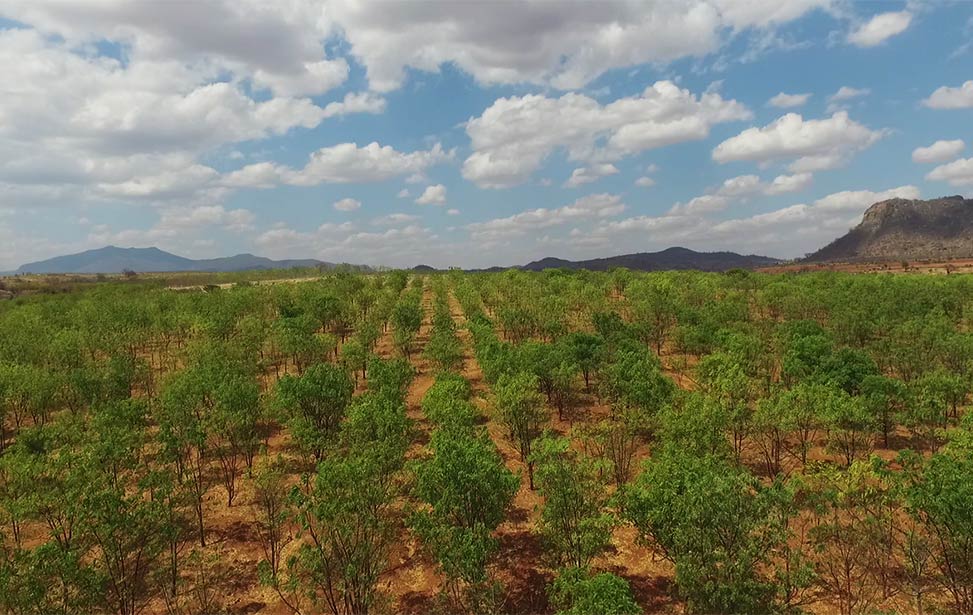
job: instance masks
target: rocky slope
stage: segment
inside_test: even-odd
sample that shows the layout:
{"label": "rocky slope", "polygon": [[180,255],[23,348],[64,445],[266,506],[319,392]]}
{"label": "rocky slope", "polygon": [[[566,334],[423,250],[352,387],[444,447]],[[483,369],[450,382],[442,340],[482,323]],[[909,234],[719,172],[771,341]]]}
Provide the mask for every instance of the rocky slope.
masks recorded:
{"label": "rocky slope", "polygon": [[892,199],[875,203],[866,210],[861,223],[846,234],[806,258],[806,262],[839,262],[910,260],[943,260],[973,257],[973,199],[966,199],[961,196],[951,196],[929,200]]}

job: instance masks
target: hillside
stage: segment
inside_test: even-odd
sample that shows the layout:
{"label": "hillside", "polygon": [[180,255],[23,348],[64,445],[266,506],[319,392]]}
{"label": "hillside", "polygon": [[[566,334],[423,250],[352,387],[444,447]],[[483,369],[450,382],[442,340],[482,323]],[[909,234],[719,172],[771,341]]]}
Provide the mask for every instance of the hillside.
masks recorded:
{"label": "hillside", "polygon": [[249,254],[242,254],[230,257],[196,260],[175,255],[156,248],[121,248],[107,245],[107,247],[22,265],[15,273],[73,273],[77,274],[118,273],[127,270],[139,272],[173,272],[180,271],[223,272],[268,269],[286,269],[298,267],[333,266],[329,263],[311,259],[277,261]]}
{"label": "hillside", "polygon": [[583,269],[595,271],[603,271],[619,267],[642,271],[676,270],[724,271],[732,269],[750,269],[769,266],[779,263],[778,259],[754,255],[742,255],[731,252],[697,252],[683,247],[674,247],[658,252],[639,253],[579,261],[572,261],[556,258],[546,258],[529,263],[521,268],[532,271],[555,268],[576,269]]}
{"label": "hillside", "polygon": [[860,223],[846,234],[806,258],[806,262],[922,260],[944,260],[964,258],[973,258],[973,201],[958,195],[929,200],[892,199],[875,203],[866,210]]}

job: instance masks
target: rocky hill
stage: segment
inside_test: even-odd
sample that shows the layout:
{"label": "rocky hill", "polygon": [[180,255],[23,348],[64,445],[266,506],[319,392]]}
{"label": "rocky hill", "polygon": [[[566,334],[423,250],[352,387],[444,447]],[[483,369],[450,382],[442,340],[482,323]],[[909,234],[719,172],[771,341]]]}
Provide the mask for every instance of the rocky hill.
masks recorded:
{"label": "rocky hill", "polygon": [[806,258],[806,262],[847,262],[913,260],[944,260],[962,258],[973,258],[973,200],[958,195],[929,200],[913,200],[897,198],[875,203],[867,209],[860,224],[841,237]]}

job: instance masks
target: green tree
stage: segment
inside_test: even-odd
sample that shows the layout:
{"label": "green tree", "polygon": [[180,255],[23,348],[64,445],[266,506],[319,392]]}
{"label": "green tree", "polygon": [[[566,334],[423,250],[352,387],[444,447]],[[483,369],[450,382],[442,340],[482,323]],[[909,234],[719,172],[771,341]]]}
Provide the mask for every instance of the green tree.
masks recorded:
{"label": "green tree", "polygon": [[606,509],[608,496],[604,485],[600,479],[600,469],[597,462],[570,449],[568,439],[548,435],[539,439],[531,455],[537,466],[536,479],[539,492],[545,499],[541,514],[540,531],[553,558],[559,565],[586,569],[591,561],[610,546],[615,519]]}
{"label": "green tree", "polygon": [[527,467],[530,489],[534,490],[534,461],[531,454],[534,441],[540,436],[549,418],[548,413],[541,400],[536,381],[536,377],[525,372],[510,376],[502,376],[495,385],[493,405],[501,422],[517,445],[521,460]]}
{"label": "green tree", "polygon": [[635,601],[628,583],[623,579],[611,573],[589,574],[586,570],[577,568],[566,568],[561,571],[549,588],[550,598],[559,615],[589,615],[597,613],[603,615],[640,615],[642,610]]}
{"label": "green tree", "polygon": [[344,371],[333,365],[323,363],[312,366],[300,377],[286,375],[278,382],[276,392],[277,405],[287,413],[289,427],[295,439],[304,452],[319,460],[322,456],[324,449],[333,441],[354,392],[354,383]]}
{"label": "green tree", "polygon": [[519,486],[519,479],[507,470],[488,434],[459,426],[436,429],[429,445],[434,455],[416,466],[415,495],[430,508],[416,511],[410,523],[436,558],[447,579],[447,592],[454,603],[477,612],[476,591],[487,583],[486,565],[498,544],[491,534],[503,520]]}
{"label": "green tree", "polygon": [[696,455],[675,449],[654,456],[624,496],[624,516],[638,528],[642,539],[657,547],[665,557],[675,565],[677,587],[690,613],[756,613],[772,611],[776,590],[773,580],[767,576],[767,554],[780,540],[779,528],[771,513],[772,499],[765,495],[758,482],[752,476],[716,457]]}

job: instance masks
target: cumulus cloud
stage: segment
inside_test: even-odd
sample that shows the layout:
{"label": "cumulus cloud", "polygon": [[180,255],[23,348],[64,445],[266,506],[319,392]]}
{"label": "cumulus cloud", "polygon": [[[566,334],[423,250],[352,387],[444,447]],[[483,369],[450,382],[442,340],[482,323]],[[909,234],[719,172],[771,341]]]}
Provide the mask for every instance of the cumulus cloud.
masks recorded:
{"label": "cumulus cloud", "polygon": [[571,161],[606,163],[643,151],[685,141],[704,139],[714,124],[751,118],[750,110],[735,100],[725,100],[718,93],[710,92],[697,96],[669,81],[659,81],[637,96],[621,98],[604,105],[585,95],[570,93],[558,98],[537,95],[517,96],[498,99],[478,117],[467,122],[466,128],[474,151],[465,161],[462,171],[464,177],[481,187],[504,188],[525,182],[555,150],[564,149]]}
{"label": "cumulus cloud", "polygon": [[361,208],[361,201],[351,198],[344,198],[333,203],[333,208],[338,211],[347,212],[355,211]]}
{"label": "cumulus cloud", "polygon": [[696,246],[703,249],[720,247],[752,253],[765,253],[785,257],[794,257],[822,246],[859,222],[862,214],[873,203],[895,197],[915,199],[921,196],[916,186],[906,185],[883,191],[856,190],[833,193],[809,203],[801,203],[746,217],[715,221],[706,216],[704,210],[675,209],[662,216],[638,216],[601,223],[585,235],[590,242],[612,245],[619,249],[632,249],[618,246],[639,246],[643,250],[647,244],[659,248],[675,245]]}
{"label": "cumulus cloud", "polygon": [[626,207],[619,196],[608,194],[596,194],[580,198],[569,205],[556,209],[539,208],[525,211],[508,217],[492,219],[488,221],[469,224],[466,228],[475,240],[494,240],[523,234],[529,231],[548,228],[579,220],[603,218],[617,215],[623,212]]}
{"label": "cumulus cloud", "polygon": [[394,213],[372,219],[372,224],[380,226],[397,226],[414,222],[418,220],[418,216],[404,213]]}
{"label": "cumulus cloud", "polygon": [[438,143],[429,150],[406,153],[400,152],[391,147],[373,142],[360,148],[356,143],[345,143],[323,148],[311,154],[308,163],[301,169],[294,169],[274,163],[262,162],[247,166],[227,174],[222,181],[226,186],[266,188],[281,184],[301,186],[312,186],[322,184],[363,183],[384,181],[399,176],[421,172],[430,166],[448,159],[451,155],[443,151]]}
{"label": "cumulus cloud", "polygon": [[938,166],[926,175],[927,179],[939,181],[945,181],[954,186],[968,186],[973,185],[973,158],[959,159],[943,165]]}
{"label": "cumulus cloud", "polygon": [[340,224],[326,223],[309,232],[299,231],[285,226],[267,231],[259,236],[254,242],[269,256],[279,258],[291,257],[295,253],[308,254],[325,261],[359,263],[363,264],[405,266],[414,264],[420,260],[431,260],[435,262],[447,262],[455,247],[437,242],[439,236],[430,229],[414,224],[377,231],[368,231],[358,228],[353,222]]}
{"label": "cumulus cloud", "polygon": [[928,146],[915,148],[912,153],[912,160],[917,163],[937,163],[946,161],[956,157],[965,147],[964,141],[957,139],[955,140],[939,140]]}
{"label": "cumulus cloud", "polygon": [[781,92],[769,99],[768,105],[779,108],[790,108],[802,106],[807,103],[811,95],[810,93],[798,94],[789,94]]}
{"label": "cumulus cloud", "polygon": [[437,184],[426,187],[422,194],[417,198],[415,202],[420,205],[446,205],[446,196],[447,190],[445,186],[441,184]]}
{"label": "cumulus cloud", "polygon": [[922,104],[929,108],[940,109],[950,109],[973,108],[973,80],[970,80],[957,87],[942,86],[938,88],[927,98],[922,101]]}
{"label": "cumulus cloud", "polygon": [[379,114],[385,111],[386,105],[386,100],[382,97],[369,92],[362,92],[360,93],[350,93],[346,94],[343,100],[329,103],[324,108],[321,116],[325,118],[344,115],[355,113],[360,113]]}
{"label": "cumulus cloud", "polygon": [[900,11],[877,14],[848,34],[848,41],[854,45],[861,47],[874,47],[884,42],[888,39],[905,31],[909,26],[912,20],[912,14],[907,11]]}
{"label": "cumulus cloud", "polygon": [[885,132],[881,130],[872,130],[850,119],[846,112],[840,111],[828,118],[817,120],[804,120],[800,114],[789,113],[762,128],[752,127],[716,146],[712,153],[713,159],[721,164],[736,161],[770,162],[784,160],[792,160],[789,169],[796,174],[833,168],[842,165],[858,152],[868,148],[884,136]]}
{"label": "cumulus cloud", "polygon": [[871,90],[867,88],[856,88],[848,86],[842,86],[835,93],[828,97],[829,102],[838,102],[845,101],[866,96],[870,94]]}
{"label": "cumulus cloud", "polygon": [[603,177],[619,173],[619,170],[612,164],[608,163],[604,163],[575,169],[568,180],[564,183],[564,187],[571,188],[594,182]]}
{"label": "cumulus cloud", "polygon": [[[217,181],[218,172],[200,161],[204,156],[232,144],[282,136],[297,128],[313,128],[329,117],[345,113],[380,112],[385,102],[372,94],[349,95],[342,101],[323,107],[296,95],[304,91],[287,80],[307,77],[314,81],[313,94],[337,83],[331,60],[322,60],[317,35],[310,35],[297,45],[293,39],[259,57],[251,48],[266,42],[252,28],[266,28],[265,32],[286,32],[286,26],[304,27],[289,17],[250,14],[240,3],[207,3],[185,8],[187,12],[199,11],[202,21],[191,25],[157,3],[76,3],[10,3],[0,6],[0,13],[37,27],[0,30],[0,64],[6,67],[5,79],[18,85],[0,97],[0,183],[20,187],[42,184],[70,188],[61,202],[132,201],[203,203],[221,200],[229,191]],[[95,53],[92,42],[117,42],[125,61]],[[270,88],[272,94],[252,97],[242,81],[251,78],[255,90]],[[207,19],[218,17],[226,21],[211,29]],[[253,40],[242,40],[241,32],[253,34]],[[227,31],[234,24],[243,31]]]}
{"label": "cumulus cloud", "polygon": [[769,183],[762,181],[757,175],[743,175],[727,179],[721,185],[705,194],[694,198],[684,203],[678,203],[671,208],[669,213],[675,215],[682,215],[710,213],[724,210],[734,201],[759,196],[770,196],[800,191],[811,185],[812,177],[811,173],[800,173],[792,175],[780,175],[776,177]]}
{"label": "cumulus cloud", "polygon": [[647,176],[643,176],[638,178],[634,182],[636,186],[646,188],[654,186],[657,182],[652,178]]}
{"label": "cumulus cloud", "polygon": [[725,33],[738,34],[753,28],[766,33],[819,7],[829,7],[832,0],[699,0],[688,5],[676,2],[624,2],[594,3],[583,0],[538,3],[518,0],[505,3],[503,12],[491,4],[471,2],[428,3],[377,3],[337,0],[328,3],[328,13],[340,26],[354,56],[365,67],[371,89],[385,92],[402,86],[408,68],[437,72],[442,64],[453,64],[484,84],[533,83],[563,89],[579,89],[608,70],[651,62],[666,62],[688,56],[701,57],[718,50],[726,39]]}

